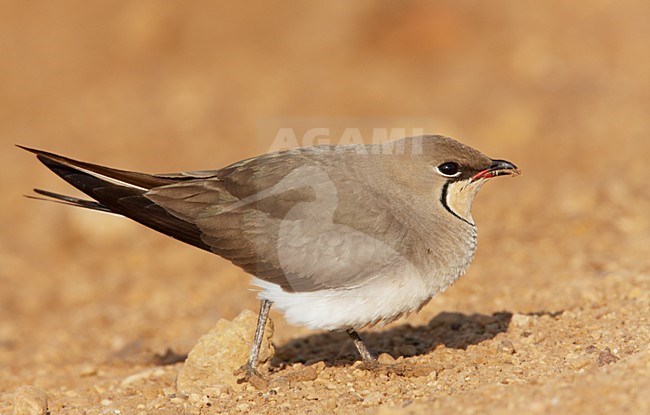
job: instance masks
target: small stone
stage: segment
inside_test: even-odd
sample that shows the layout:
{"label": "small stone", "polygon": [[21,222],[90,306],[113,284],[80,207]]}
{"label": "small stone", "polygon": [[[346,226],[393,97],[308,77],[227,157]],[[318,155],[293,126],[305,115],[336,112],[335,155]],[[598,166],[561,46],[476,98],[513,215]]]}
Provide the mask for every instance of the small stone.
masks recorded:
{"label": "small stone", "polygon": [[[194,393],[200,393],[203,389],[211,387],[217,384],[226,384],[233,388],[241,389],[238,378],[234,373],[247,361],[257,323],[257,314],[249,310],[244,310],[231,322],[224,319],[218,321],[214,328],[208,333],[200,338],[198,343],[190,352],[177,378],[177,392],[188,396]],[[270,318],[264,332],[264,336],[259,356],[260,367],[256,368],[263,373],[268,367],[270,360],[274,354],[274,349],[271,342],[273,331],[273,325]]]}
{"label": "small stone", "polygon": [[159,387],[153,384],[147,384],[143,386],[141,391],[143,396],[148,400],[152,400],[159,397],[160,396],[162,391],[161,391]]}
{"label": "small stone", "polygon": [[597,363],[599,367],[601,367],[616,362],[620,359],[610,351],[612,350],[608,347],[599,353],[597,360]]}
{"label": "small stone", "polygon": [[213,398],[217,398],[218,397],[222,394],[229,394],[232,390],[230,386],[228,385],[220,384],[216,384],[206,388],[204,388],[201,393],[205,396]]}
{"label": "small stone", "polygon": [[377,357],[377,361],[381,364],[388,364],[386,365],[394,364],[397,362],[396,361],[390,354],[386,353],[382,353]]}
{"label": "small stone", "polygon": [[428,382],[432,382],[437,380],[438,375],[438,371],[434,370],[428,374],[426,378]]}
{"label": "small stone", "polygon": [[13,415],[45,415],[48,411],[48,399],[46,394],[41,390],[32,386],[21,386],[14,393]]}
{"label": "small stone", "polygon": [[136,373],[124,378],[120,384],[121,387],[125,387],[143,380],[160,377],[164,374],[164,370],[161,368],[153,368]]}
{"label": "small stone", "polygon": [[571,368],[574,369],[578,370],[587,367],[592,364],[592,360],[590,357],[583,355],[574,355],[576,356],[571,356],[567,358],[568,363]]}
{"label": "small stone", "polygon": [[308,400],[319,400],[322,396],[322,394],[313,390],[309,390],[305,395],[304,398]]}
{"label": "small stone", "polygon": [[381,403],[382,396],[380,393],[376,392],[371,392],[363,397],[363,405],[366,406],[372,406],[377,405]]}
{"label": "small stone", "polygon": [[312,366],[318,375],[319,374],[326,368],[325,362],[321,361],[318,361],[318,362],[312,365]]}
{"label": "small stone", "polygon": [[285,376],[279,376],[274,378],[269,382],[268,387],[271,388],[284,388],[289,387],[290,383],[289,379]]}
{"label": "small stone", "polygon": [[504,352],[508,354],[513,354],[515,353],[515,349],[513,344],[510,340],[506,339],[500,342],[498,346],[498,350],[501,352]]}
{"label": "small stone", "polygon": [[565,310],[560,313],[561,318],[562,317],[565,318],[572,319],[576,318],[576,315],[573,311],[569,310]]}
{"label": "small stone", "polygon": [[354,377],[359,378],[364,378],[368,376],[368,371],[366,370],[358,369],[354,369],[352,373]]}
{"label": "small stone", "polygon": [[79,373],[80,376],[85,377],[96,375],[98,371],[97,367],[93,365],[85,365],[80,368]]}
{"label": "small stone", "polygon": [[485,356],[482,354],[477,354],[473,356],[473,363],[477,365],[481,365],[485,363],[486,361],[486,356]]}
{"label": "small stone", "polygon": [[529,326],[531,321],[531,317],[527,315],[521,314],[514,314],[511,318],[511,324],[518,327],[524,327]]}

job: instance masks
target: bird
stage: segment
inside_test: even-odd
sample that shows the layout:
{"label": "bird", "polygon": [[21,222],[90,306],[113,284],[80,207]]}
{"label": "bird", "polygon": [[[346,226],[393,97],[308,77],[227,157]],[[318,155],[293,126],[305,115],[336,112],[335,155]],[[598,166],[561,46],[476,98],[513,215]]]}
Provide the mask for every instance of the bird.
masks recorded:
{"label": "bird", "polygon": [[281,311],[290,324],[348,333],[363,362],[372,365],[378,362],[358,333],[361,329],[386,324],[420,309],[464,274],[474,256],[477,245],[477,230],[470,210],[477,191],[492,177],[517,175],[521,172],[512,162],[490,158],[473,148],[443,135],[420,135],[382,143],[310,146],[272,152],[243,160],[217,170],[193,171],[168,174],[149,174],[110,168],[23,146],[17,146],[33,153],[48,169],[91,198],[84,199],[38,189],[32,197],[123,216],[178,240],[223,257],[253,276],[260,304],[257,326],[247,362],[241,369],[245,380],[262,376],[257,369],[264,329],[272,306]]}

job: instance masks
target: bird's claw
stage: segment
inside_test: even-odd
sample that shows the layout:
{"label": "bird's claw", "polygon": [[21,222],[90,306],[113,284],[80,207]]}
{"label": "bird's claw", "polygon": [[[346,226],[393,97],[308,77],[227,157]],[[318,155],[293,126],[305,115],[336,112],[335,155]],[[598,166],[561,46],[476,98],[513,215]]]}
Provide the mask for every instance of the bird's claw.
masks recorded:
{"label": "bird's claw", "polygon": [[264,389],[268,386],[269,380],[261,374],[253,367],[247,363],[242,366],[233,373],[237,376],[242,375],[244,376],[237,380],[237,383],[249,383],[258,389]]}
{"label": "bird's claw", "polygon": [[373,359],[371,360],[363,360],[361,364],[359,364],[359,368],[365,370],[371,371],[375,371],[385,366],[380,363],[377,359]]}

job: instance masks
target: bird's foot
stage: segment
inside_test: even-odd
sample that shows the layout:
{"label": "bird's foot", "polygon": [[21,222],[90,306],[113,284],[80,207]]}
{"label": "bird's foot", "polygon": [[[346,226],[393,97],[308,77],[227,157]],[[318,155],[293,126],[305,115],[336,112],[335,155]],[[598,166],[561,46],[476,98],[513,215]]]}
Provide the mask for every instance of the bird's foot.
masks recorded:
{"label": "bird's foot", "polygon": [[248,363],[238,368],[233,374],[237,376],[242,375],[244,376],[237,380],[237,383],[249,383],[258,389],[266,389],[268,385],[269,380],[261,374],[251,365]]}
{"label": "bird's foot", "polygon": [[376,371],[388,365],[380,363],[377,359],[367,359],[369,360],[364,359],[359,365],[358,367],[361,369],[371,371]]}

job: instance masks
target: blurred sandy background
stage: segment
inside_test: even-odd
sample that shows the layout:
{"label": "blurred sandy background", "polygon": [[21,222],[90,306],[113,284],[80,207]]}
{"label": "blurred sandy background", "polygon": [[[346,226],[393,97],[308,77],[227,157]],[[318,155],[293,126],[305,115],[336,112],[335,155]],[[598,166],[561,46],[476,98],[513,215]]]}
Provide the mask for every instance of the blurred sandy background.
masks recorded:
{"label": "blurred sandy background", "polygon": [[[264,2],[90,1],[0,1],[0,230],[0,414],[10,413],[12,393],[19,385],[34,384],[50,394],[52,413],[96,413],[113,408],[135,414],[141,390],[125,391],[116,386],[134,368],[150,368],[150,357],[169,347],[183,354],[220,318],[233,318],[244,308],[258,309],[246,275],[225,261],[115,217],[27,200],[21,196],[34,187],[69,193],[69,188],[27,154],[13,147],[15,142],[118,168],[157,172],[218,168],[269,149],[277,124],[336,124],[401,123],[458,138],[493,157],[515,161],[526,173],[516,180],[497,180],[484,188],[472,209],[479,228],[479,250],[467,275],[418,314],[391,327],[425,325],[439,313],[551,313],[553,322],[540,322],[531,331],[544,334],[526,359],[506,363],[488,356],[494,339],[472,345],[490,370],[467,367],[473,381],[460,381],[455,369],[445,369],[433,383],[390,378],[397,391],[372,402],[363,393],[386,390],[386,382],[367,379],[355,387],[362,400],[340,399],[353,392],[307,385],[320,399],[311,403],[311,410],[347,412],[360,405],[368,409],[492,413],[600,411],[642,411],[650,391],[649,323],[650,171],[650,43],[650,3],[643,1],[597,1],[576,3],[555,1],[448,1]],[[236,396],[253,411],[303,411],[300,388],[294,388],[281,399],[265,401],[251,390]],[[159,399],[159,413],[187,407],[170,401],[168,390],[178,364],[146,385],[155,389],[148,401]],[[620,360],[611,365],[570,363],[592,344],[602,351],[608,346]],[[275,313],[277,347],[312,331],[286,326]],[[495,393],[496,373],[527,367]],[[436,351],[412,358],[434,363],[447,356]],[[351,367],[333,367],[323,376],[346,377]],[[213,402],[211,410],[244,411],[226,402]],[[451,349],[458,365],[471,360],[461,348]],[[505,334],[518,347],[515,332]]]}

